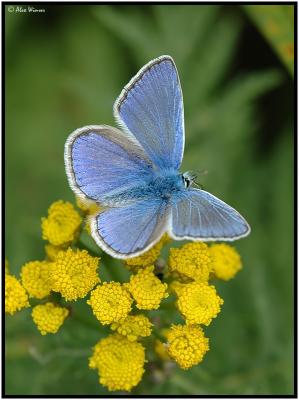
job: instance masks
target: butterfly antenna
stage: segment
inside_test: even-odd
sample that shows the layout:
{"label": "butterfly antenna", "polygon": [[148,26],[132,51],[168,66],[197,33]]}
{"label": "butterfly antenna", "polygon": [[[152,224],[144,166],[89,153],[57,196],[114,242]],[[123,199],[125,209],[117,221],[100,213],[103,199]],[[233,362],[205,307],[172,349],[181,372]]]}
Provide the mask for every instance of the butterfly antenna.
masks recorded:
{"label": "butterfly antenna", "polygon": [[208,170],[199,170],[198,173],[200,175],[207,175],[208,174]]}
{"label": "butterfly antenna", "polygon": [[[193,177],[194,175],[193,183],[195,186],[202,190],[204,188],[202,184],[200,184],[196,179],[197,177],[194,173]],[[208,171],[206,170],[199,170],[197,174],[200,175],[207,175],[208,173]]]}
{"label": "butterfly antenna", "polygon": [[203,189],[203,185],[194,180],[193,183],[195,186],[202,190]]}

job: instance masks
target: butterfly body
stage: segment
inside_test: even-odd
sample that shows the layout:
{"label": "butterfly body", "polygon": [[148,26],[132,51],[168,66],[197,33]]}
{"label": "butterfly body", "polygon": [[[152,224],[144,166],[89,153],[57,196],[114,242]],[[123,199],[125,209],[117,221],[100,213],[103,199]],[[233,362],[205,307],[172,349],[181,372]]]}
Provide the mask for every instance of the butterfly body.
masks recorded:
{"label": "butterfly body", "polygon": [[152,199],[156,198],[164,200],[168,200],[173,194],[178,192],[185,189],[184,188],[181,176],[177,171],[173,170],[162,170],[164,171],[155,172],[150,180],[142,185],[132,190],[132,195],[137,199]]}
{"label": "butterfly body", "polygon": [[104,197],[100,203],[104,206],[116,206],[130,204],[135,201],[156,199],[169,200],[173,194],[183,190],[185,190],[184,184],[182,178],[182,174],[174,170],[165,170],[161,171],[153,171],[152,175],[143,179],[142,181],[138,180],[136,182],[132,182],[132,187],[122,191],[120,190]]}
{"label": "butterfly body", "polygon": [[117,258],[130,258],[140,255],[152,247],[166,231],[175,240],[236,240],[249,234],[250,228],[247,222],[236,210],[206,191],[192,188],[195,176],[188,172],[183,174],[179,172],[184,150],[184,118],[182,93],[177,71],[174,62],[170,56],[162,56],[146,64],[123,90],[114,105],[114,114],[122,130],[104,125],[83,127],[74,131],[67,140],[65,147],[65,164],[69,183],[74,192],[83,200],[91,200],[104,207],[104,211],[90,217],[91,232],[96,243],[108,253]]}

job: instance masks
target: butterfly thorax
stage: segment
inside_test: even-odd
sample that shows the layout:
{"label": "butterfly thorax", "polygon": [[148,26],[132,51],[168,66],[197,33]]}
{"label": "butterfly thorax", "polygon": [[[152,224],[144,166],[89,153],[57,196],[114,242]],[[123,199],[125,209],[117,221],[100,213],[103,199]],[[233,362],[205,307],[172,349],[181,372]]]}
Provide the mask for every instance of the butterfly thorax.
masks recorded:
{"label": "butterfly thorax", "polygon": [[164,200],[168,200],[173,194],[185,189],[182,180],[182,175],[177,171],[169,170],[165,170],[167,171],[160,172],[155,175],[152,180],[149,181],[148,184],[140,188],[145,197],[158,197]]}
{"label": "butterfly thorax", "polygon": [[176,193],[186,190],[182,176],[183,175],[176,170],[165,170],[161,171],[157,171],[146,179],[140,181],[132,182],[132,185],[128,188],[124,190],[116,191],[108,197],[106,197],[104,203],[109,206],[116,206],[129,204],[137,201],[149,199],[160,199],[167,201]]}

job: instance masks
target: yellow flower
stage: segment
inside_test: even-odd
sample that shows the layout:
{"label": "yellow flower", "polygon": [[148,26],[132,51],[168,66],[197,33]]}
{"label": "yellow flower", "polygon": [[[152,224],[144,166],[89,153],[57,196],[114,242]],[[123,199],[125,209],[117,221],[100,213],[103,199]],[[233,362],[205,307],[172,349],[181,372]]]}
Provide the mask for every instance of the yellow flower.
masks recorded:
{"label": "yellow flower", "polygon": [[139,256],[132,258],[126,260],[125,263],[128,269],[134,272],[137,272],[139,267],[146,267],[152,265],[158,258],[160,254],[162,248],[169,240],[167,234],[163,235],[159,242],[156,244],[150,249],[145,253]]}
{"label": "yellow flower", "polygon": [[46,335],[48,333],[56,333],[62,325],[65,319],[69,313],[68,309],[61,307],[50,302],[42,305],[38,305],[33,308],[32,313],[32,317],[34,322],[37,326],[38,329],[42,335]]}
{"label": "yellow flower", "polygon": [[17,311],[21,310],[22,308],[29,307],[28,297],[25,290],[21,284],[14,275],[5,274],[5,312],[13,315]]}
{"label": "yellow flower", "polygon": [[80,226],[81,222],[81,218],[78,212],[76,211],[71,203],[60,200],[53,203],[50,207],[48,211],[48,218],[42,218],[42,233],[43,239],[48,240],[52,245],[57,246],[69,244],[76,238],[79,231]]}
{"label": "yellow flower", "polygon": [[76,204],[79,209],[86,214],[91,214],[91,215],[99,212],[101,209],[100,205],[93,201],[87,199],[83,199],[77,196],[76,197]]}
{"label": "yellow flower", "polygon": [[90,236],[91,234],[91,221],[90,216],[97,214],[103,209],[99,204],[93,201],[87,199],[83,199],[77,196],[76,197],[76,204],[79,209],[83,212],[86,217],[84,223],[84,229]]}
{"label": "yellow flower", "polygon": [[181,313],[185,318],[187,324],[200,324],[209,325],[212,319],[215,318],[220,311],[220,307],[223,303],[223,301],[217,294],[214,286],[199,282],[193,282],[184,285],[179,289],[177,305]]}
{"label": "yellow flower", "polygon": [[212,263],[211,262],[211,258],[207,244],[200,242],[196,242],[192,243],[188,243],[180,248],[170,248],[169,265],[169,271],[175,274],[184,281],[188,280],[192,280],[204,282],[208,281],[211,270]]}
{"label": "yellow flower", "polygon": [[241,260],[240,256],[236,250],[232,246],[225,244],[213,244],[210,248],[210,252],[212,257],[213,265],[213,270],[215,277],[227,281],[234,277],[238,271],[242,268]]}
{"label": "yellow flower", "polygon": [[145,352],[144,347],[139,343],[135,341],[130,341],[124,336],[117,334],[112,334],[98,342],[94,348],[94,352],[92,356],[89,360],[89,367],[93,369],[98,369],[99,375],[99,382],[103,385],[107,387],[109,391],[124,390],[129,391],[140,382],[141,379],[144,372]]}
{"label": "yellow flower", "polygon": [[165,361],[169,361],[170,359],[170,357],[167,351],[167,345],[159,340],[160,339],[156,339],[154,345],[154,350],[155,352],[161,360]]}
{"label": "yellow flower", "polygon": [[29,293],[30,297],[34,297],[38,299],[41,299],[49,295],[51,290],[50,269],[50,263],[46,261],[34,261],[26,263],[22,268],[21,273],[21,278],[22,284],[27,291]]}
{"label": "yellow flower", "polygon": [[145,337],[150,336],[151,332],[152,323],[150,321],[146,316],[142,315],[128,315],[125,319],[117,323],[113,323],[111,326],[111,330],[116,330],[120,334],[126,336],[128,340],[133,341],[138,339],[138,337]]}
{"label": "yellow flower", "polygon": [[173,325],[170,330],[167,334],[168,344],[167,342],[168,351],[169,355],[177,362],[182,369],[188,369],[197,364],[201,362],[205,354],[209,349],[209,340],[204,335],[204,333],[201,327],[189,325]]}
{"label": "yellow flower", "polygon": [[46,244],[45,247],[45,251],[47,258],[49,261],[53,261],[55,260],[57,256],[60,251],[65,251],[67,248],[67,246],[55,246],[50,244]]}
{"label": "yellow flower", "polygon": [[181,283],[180,281],[174,280],[169,284],[169,289],[172,291],[176,293],[176,295],[179,295],[181,289],[184,288],[185,284]]}
{"label": "yellow flower", "polygon": [[51,267],[50,272],[51,272],[52,290],[60,293],[67,301],[76,300],[85,297],[87,294],[100,280],[97,273],[99,258],[90,256],[86,250],[80,250],[74,251],[69,248],[68,250],[59,252],[55,261],[51,263]]}
{"label": "yellow flower", "polygon": [[[164,343],[160,340],[156,339],[154,345],[154,349],[159,358],[164,361],[167,361],[171,360],[171,359],[168,353],[168,347],[166,343]],[[167,335],[170,330],[171,329],[165,328],[161,330],[161,335],[165,338],[167,339]]]}
{"label": "yellow flower", "polygon": [[90,300],[86,302],[91,306],[94,314],[99,321],[104,325],[109,324],[113,322],[118,322],[126,317],[131,310],[132,299],[125,287],[118,282],[104,282],[103,284],[96,287],[91,293]]}
{"label": "yellow flower", "polygon": [[167,284],[162,282],[153,274],[154,266],[151,266],[144,269],[139,270],[137,274],[131,276],[130,281],[127,285],[130,292],[135,300],[137,304],[136,305],[138,309],[143,309],[150,310],[158,308],[162,299],[168,297],[167,288]]}

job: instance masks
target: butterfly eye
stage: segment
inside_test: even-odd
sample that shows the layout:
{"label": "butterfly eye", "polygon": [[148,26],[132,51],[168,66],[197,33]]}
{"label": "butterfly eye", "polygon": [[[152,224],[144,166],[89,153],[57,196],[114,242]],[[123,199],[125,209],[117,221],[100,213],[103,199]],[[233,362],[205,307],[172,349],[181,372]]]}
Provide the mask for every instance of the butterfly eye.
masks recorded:
{"label": "butterfly eye", "polygon": [[186,176],[182,175],[182,177],[183,183],[185,188],[188,188],[190,186],[191,182],[191,180]]}

